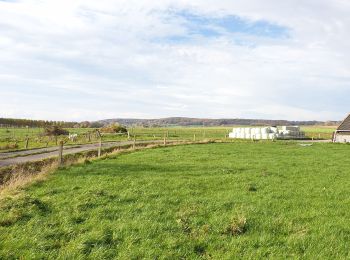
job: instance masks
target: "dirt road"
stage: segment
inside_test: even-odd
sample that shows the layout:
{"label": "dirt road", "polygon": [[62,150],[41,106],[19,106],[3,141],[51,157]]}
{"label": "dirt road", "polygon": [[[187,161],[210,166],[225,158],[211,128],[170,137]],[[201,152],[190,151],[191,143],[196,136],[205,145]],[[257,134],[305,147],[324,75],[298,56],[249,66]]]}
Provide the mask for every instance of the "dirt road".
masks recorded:
{"label": "dirt road", "polygon": [[[35,149],[31,150],[21,151],[12,152],[0,153],[0,167],[6,166],[28,162],[35,161],[51,157],[57,156],[57,152],[58,148],[56,147],[51,147],[49,148]],[[97,150],[99,144],[87,144],[83,145],[68,146],[64,148],[63,154],[70,154],[93,150]],[[104,148],[116,147],[131,144],[134,142],[132,141],[123,141],[121,142],[111,142],[103,143],[102,146]],[[163,142],[159,140],[157,141],[137,141],[136,144],[145,143],[158,143]]]}

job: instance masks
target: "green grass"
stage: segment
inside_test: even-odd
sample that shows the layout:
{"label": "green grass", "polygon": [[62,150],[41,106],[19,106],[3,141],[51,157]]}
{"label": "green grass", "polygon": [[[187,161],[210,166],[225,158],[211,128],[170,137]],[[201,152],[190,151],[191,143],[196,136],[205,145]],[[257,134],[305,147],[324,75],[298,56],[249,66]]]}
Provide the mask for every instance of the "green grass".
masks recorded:
{"label": "green grass", "polygon": [[301,130],[304,131],[307,137],[319,139],[331,139],[332,137],[333,132],[335,131],[337,127],[335,126],[305,126],[301,127]]}
{"label": "green grass", "polygon": [[0,199],[0,259],[22,258],[27,259],[87,259],[185,259],[209,258],[213,259],[264,258],[346,259],[350,257],[348,246],[350,235],[349,219],[350,211],[349,186],[350,146],[335,144],[314,144],[307,148],[292,142],[263,143],[239,142],[235,143],[179,146],[146,150],[59,170],[45,181],[37,182],[23,189],[15,196]]}

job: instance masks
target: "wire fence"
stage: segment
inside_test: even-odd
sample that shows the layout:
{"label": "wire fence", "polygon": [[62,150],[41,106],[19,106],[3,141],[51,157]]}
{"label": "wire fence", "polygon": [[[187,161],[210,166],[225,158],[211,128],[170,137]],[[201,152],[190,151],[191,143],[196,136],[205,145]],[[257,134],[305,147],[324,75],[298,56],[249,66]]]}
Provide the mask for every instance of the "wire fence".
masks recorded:
{"label": "wire fence", "polygon": [[[136,139],[137,140],[161,140],[165,137],[169,140],[180,140],[197,141],[210,139],[219,140],[227,140],[229,132],[233,129],[230,127],[184,128],[130,128],[128,133],[103,133],[99,137],[94,129],[79,128],[67,129],[71,134],[74,134],[75,138],[70,138],[67,136],[43,136],[43,128],[0,128],[0,151],[5,151],[40,148],[57,146],[60,141],[64,141],[66,145],[74,145],[92,143],[97,142],[101,139],[102,142],[124,141]],[[331,132],[316,132],[307,131],[304,136],[309,139],[320,140],[333,138]]]}

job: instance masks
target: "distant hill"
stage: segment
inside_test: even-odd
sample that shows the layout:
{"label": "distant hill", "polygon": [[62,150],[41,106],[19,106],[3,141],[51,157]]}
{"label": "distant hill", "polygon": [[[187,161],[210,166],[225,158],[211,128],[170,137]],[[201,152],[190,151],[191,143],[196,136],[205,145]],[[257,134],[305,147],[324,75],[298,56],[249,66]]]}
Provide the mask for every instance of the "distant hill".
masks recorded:
{"label": "distant hill", "polygon": [[107,119],[98,121],[96,122],[105,125],[113,123],[118,123],[127,126],[161,127],[178,126],[223,126],[246,125],[254,126],[277,125],[336,125],[340,123],[337,121],[329,121],[325,122],[321,121],[298,121],[276,120],[254,119],[204,119],[198,118],[176,117],[168,117],[170,118],[152,119]]}
{"label": "distant hill", "polygon": [[342,122],[336,121],[329,121],[325,122],[321,121],[295,121],[279,120],[257,119],[211,119],[179,117],[168,117],[170,118],[152,119],[125,119],[121,118],[113,119],[108,119],[90,122],[89,121],[77,122],[51,121],[23,119],[0,118],[0,127],[43,127],[53,125],[57,125],[68,128],[74,127],[77,128],[98,128],[115,122],[128,127],[132,126],[153,127],[190,126],[229,126],[246,125],[250,126],[293,125],[322,125],[331,126],[338,125]]}

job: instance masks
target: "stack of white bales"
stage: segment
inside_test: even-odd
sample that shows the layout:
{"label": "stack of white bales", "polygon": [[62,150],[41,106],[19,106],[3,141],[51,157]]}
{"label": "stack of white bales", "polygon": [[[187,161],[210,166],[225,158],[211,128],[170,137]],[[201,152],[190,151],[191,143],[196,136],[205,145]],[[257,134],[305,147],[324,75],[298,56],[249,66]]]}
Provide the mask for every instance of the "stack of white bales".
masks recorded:
{"label": "stack of white bales", "polygon": [[277,136],[277,132],[278,134],[277,128],[265,127],[261,128],[234,128],[232,132],[229,135],[230,138],[247,139],[275,139]]}
{"label": "stack of white bales", "polygon": [[283,126],[281,130],[280,129],[280,134],[285,137],[303,137],[304,135],[304,133],[300,131],[300,127],[298,126]]}
{"label": "stack of white bales", "polygon": [[241,139],[250,138],[250,129],[246,128],[234,128],[232,132],[230,134],[229,132],[229,137],[232,138],[237,138]]}
{"label": "stack of white bales", "polygon": [[283,126],[280,130],[276,127],[271,127],[249,128],[234,128],[232,132],[229,135],[230,138],[247,139],[277,139],[294,138],[299,138],[304,136],[304,133],[299,130],[301,129],[297,126]]}

